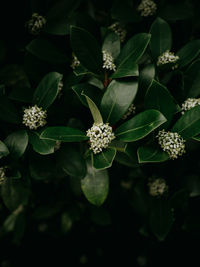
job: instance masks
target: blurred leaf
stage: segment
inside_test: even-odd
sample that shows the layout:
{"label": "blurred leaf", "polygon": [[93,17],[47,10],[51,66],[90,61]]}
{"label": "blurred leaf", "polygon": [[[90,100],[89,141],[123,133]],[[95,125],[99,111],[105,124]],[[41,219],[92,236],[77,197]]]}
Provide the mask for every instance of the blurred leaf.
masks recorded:
{"label": "blurred leaf", "polygon": [[166,118],[160,112],[156,110],[150,109],[138,114],[131,119],[124,123],[116,129],[115,134],[116,137],[123,141],[128,142],[132,142],[143,138],[149,134],[151,132],[161,125],[165,122],[166,122]]}
{"label": "blurred leaf", "polygon": [[98,74],[102,72],[102,65],[103,67],[102,58],[102,54],[101,49],[96,39],[88,32],[84,29],[78,27],[72,26],[71,27],[70,38],[73,51],[77,57],[78,59],[85,68],[96,74]]}
{"label": "blurred leaf", "polygon": [[111,140],[113,141],[108,145],[109,148],[113,148],[117,150],[117,151],[124,152],[126,150],[127,144],[122,141],[114,139],[115,140]]}
{"label": "blurred leaf", "polygon": [[139,81],[139,88],[145,92],[146,90],[150,85],[155,76],[155,68],[154,64],[150,64],[146,65],[140,72]]}
{"label": "blurred leaf", "polygon": [[152,55],[155,61],[157,61],[157,59],[160,55],[166,51],[171,49],[172,41],[172,35],[170,27],[168,23],[162,19],[158,17],[153,23],[150,30],[151,37],[150,44]]}
{"label": "blurred leaf", "polygon": [[41,107],[46,110],[54,101],[56,99],[59,89],[59,85],[63,77],[63,75],[59,73],[55,72],[51,72],[46,75],[45,76],[39,84],[34,93],[33,98],[33,104],[35,104],[40,107]]}
{"label": "blurred leaf", "polygon": [[68,127],[60,126],[56,126],[58,127],[48,127],[41,133],[40,137],[41,139],[58,141],[69,142],[78,142],[86,140],[88,140],[88,138],[85,133],[77,129],[72,128]]}
{"label": "blurred leaf", "polygon": [[2,120],[11,123],[15,124],[19,124],[22,120],[19,115],[18,111],[12,103],[6,96],[2,95],[0,97],[0,120]]}
{"label": "blurred leaf", "polygon": [[64,233],[66,233],[70,231],[72,227],[73,222],[71,217],[69,213],[65,212],[63,214],[62,212],[61,219],[61,228]]}
{"label": "blurred leaf", "polygon": [[199,96],[200,94],[200,60],[197,60],[191,64],[188,68],[184,74],[184,87],[185,95],[186,97],[190,97],[194,98]]}
{"label": "blurred leaf", "polygon": [[10,152],[9,151],[6,145],[1,141],[0,142],[0,159],[3,157],[7,156]]}
{"label": "blurred leaf", "polygon": [[103,44],[102,49],[103,50],[107,51],[114,59],[119,55],[120,51],[120,39],[118,35],[116,33],[112,32],[108,34],[104,40]]}
{"label": "blurred leaf", "polygon": [[191,18],[194,16],[192,7],[191,6],[188,1],[181,1],[178,3],[177,4],[174,0],[173,4],[166,2],[167,4],[162,7],[163,8],[159,10],[159,15],[163,18],[167,20],[173,21],[184,20]]}
{"label": "blurred leaf", "polygon": [[147,146],[143,146],[139,147],[137,152],[138,156],[138,162],[141,163],[150,163],[163,162],[168,160],[169,159],[169,155],[165,152],[160,149],[159,147],[151,145],[145,145]]}
{"label": "blurred leaf", "polygon": [[191,197],[195,197],[200,196],[200,179],[198,175],[194,175],[190,174],[192,175],[187,175],[183,177],[182,182],[183,186],[188,190],[190,198]]}
{"label": "blurred leaf", "polygon": [[133,101],[136,95],[138,87],[138,83],[136,81],[130,82],[125,82],[113,80],[109,85],[106,91],[103,96],[101,103],[101,109],[103,117],[105,122],[109,122],[111,125],[115,123],[120,119],[121,119],[125,112],[126,112]]}
{"label": "blurred leaf", "polygon": [[94,205],[99,206],[101,206],[107,197],[109,188],[109,179],[107,170],[96,170],[88,161],[87,168],[87,175],[81,181],[81,187],[84,194],[88,201]]}
{"label": "blurred leaf", "polygon": [[40,206],[36,208],[32,214],[32,217],[37,220],[45,220],[50,218],[57,214],[62,210],[63,206],[64,205],[60,202],[56,202],[58,203],[44,205],[40,205]]}
{"label": "blurred leaf", "polygon": [[102,151],[102,152],[97,154],[93,154],[93,165],[95,169],[99,170],[108,168],[112,166],[112,163],[115,157],[116,153],[116,149],[112,148],[108,148]]}
{"label": "blurred leaf", "polygon": [[94,122],[95,123],[100,124],[98,123],[103,123],[103,120],[100,112],[98,108],[94,102],[86,95],[85,95],[83,91],[82,93],[83,97],[84,95],[87,101],[88,105],[92,115]]}
{"label": "blurred leaf", "polygon": [[24,153],[27,147],[28,143],[28,135],[26,131],[24,130],[20,130],[15,132],[14,132],[9,135],[4,141],[10,152],[10,155],[14,158],[16,159],[21,157]]}
{"label": "blurred leaf", "polygon": [[40,139],[40,134],[37,132],[32,132],[30,133],[29,134],[29,141],[32,146],[34,151],[40,154],[45,155],[49,154],[54,153],[56,142],[57,141],[49,140]]}
{"label": "blurred leaf", "polygon": [[199,55],[200,51],[200,40],[194,40],[188,43],[177,52],[177,56],[179,56],[179,60],[178,63],[179,67],[184,67],[191,62]]}

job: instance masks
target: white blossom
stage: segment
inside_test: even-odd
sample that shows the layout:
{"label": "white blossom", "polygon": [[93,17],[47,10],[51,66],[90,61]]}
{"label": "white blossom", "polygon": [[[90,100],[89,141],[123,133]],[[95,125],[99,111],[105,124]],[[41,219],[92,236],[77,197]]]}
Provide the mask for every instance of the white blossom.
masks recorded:
{"label": "white blossom", "polygon": [[5,171],[6,171],[6,167],[0,167],[0,185],[2,185],[6,176]]}
{"label": "white blossom", "polygon": [[146,17],[151,16],[155,14],[157,9],[157,6],[155,2],[151,0],[142,0],[139,6],[138,7],[138,12],[139,10],[141,12],[141,16]]}
{"label": "white blossom", "polygon": [[111,54],[108,52],[104,50],[102,51],[103,55],[103,68],[110,70],[116,71],[116,65],[114,64],[114,60]]}
{"label": "white blossom", "polygon": [[24,124],[31,129],[33,129],[35,130],[39,127],[43,127],[46,123],[47,112],[46,110],[42,110],[42,108],[40,108],[36,105],[33,106],[28,108],[24,110],[23,120],[23,124]]}
{"label": "white blossom", "polygon": [[72,59],[71,68],[74,69],[79,66],[80,66],[80,62],[77,57],[76,57],[74,53],[72,53]]}
{"label": "white blossom", "polygon": [[100,153],[103,149],[108,147],[109,144],[115,137],[112,131],[112,127],[107,123],[106,124],[102,123],[94,123],[92,127],[88,130],[87,131],[87,135],[90,139],[90,149],[93,150],[94,154]]}
{"label": "white blossom", "polygon": [[185,140],[176,132],[166,132],[165,130],[161,130],[156,137],[158,138],[158,142],[162,149],[170,155],[168,156],[172,159],[176,159],[184,153],[185,153]]}
{"label": "white blossom", "polygon": [[182,104],[181,108],[182,112],[180,113],[184,114],[185,112],[185,111],[189,110],[194,107],[198,105],[200,105],[200,98],[188,98],[188,100],[187,98],[183,104]]}
{"label": "white blossom", "polygon": [[120,42],[123,43],[125,40],[127,32],[125,28],[118,22],[116,22],[114,23],[107,28],[109,29],[116,33],[120,38]]}
{"label": "white blossom", "polygon": [[[175,63],[179,60],[179,56],[175,56],[175,54],[174,53],[169,51],[168,49],[167,51],[166,51],[158,57],[157,63],[157,67],[158,66],[170,63]],[[177,64],[173,66],[172,69],[174,69],[178,67],[178,65]]]}
{"label": "white blossom", "polygon": [[133,105],[135,104],[131,104],[127,111],[123,116],[122,118],[123,120],[128,119],[126,118],[130,116],[130,115],[135,113],[136,109],[137,108]]}
{"label": "white blossom", "polygon": [[42,16],[37,13],[33,13],[31,19],[27,22],[27,26],[30,33],[34,35],[38,35],[41,31],[46,23],[46,19]]}
{"label": "white blossom", "polygon": [[162,178],[152,178],[154,179],[150,179],[148,184],[149,190],[149,194],[154,197],[163,195],[168,189],[168,185],[167,185],[165,180]]}

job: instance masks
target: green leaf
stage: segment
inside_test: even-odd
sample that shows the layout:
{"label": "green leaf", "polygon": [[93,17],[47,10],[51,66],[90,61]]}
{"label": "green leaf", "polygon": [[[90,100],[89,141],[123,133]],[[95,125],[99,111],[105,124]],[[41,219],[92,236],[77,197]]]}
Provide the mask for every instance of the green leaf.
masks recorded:
{"label": "green leaf", "polygon": [[83,105],[86,105],[84,106],[88,107],[88,103],[86,97],[81,93],[83,93],[88,96],[91,100],[97,104],[97,107],[100,103],[101,99],[103,95],[102,89],[101,91],[98,87],[97,87],[87,83],[82,83],[72,86],[72,88],[73,90],[79,98]]}
{"label": "green leaf", "polygon": [[86,95],[82,92],[82,95],[85,96],[86,99],[90,110],[94,121],[94,123],[100,124],[98,123],[103,123],[103,120],[100,112],[95,103]]}
{"label": "green leaf", "polygon": [[28,135],[26,131],[24,130],[20,130],[15,132],[14,132],[9,135],[4,141],[10,152],[10,155],[14,158],[16,159],[21,157],[24,153],[27,147],[28,143]]}
{"label": "green leaf", "polygon": [[[117,59],[117,66],[120,70],[121,67],[123,70],[123,66],[128,66],[130,63],[132,61],[136,63],[141,57],[144,53],[150,40],[151,36],[150,34],[144,33],[141,33],[137,34],[130,39],[128,41],[123,48],[118,58]],[[129,64],[127,63],[128,61],[129,63]]]}
{"label": "green leaf", "polygon": [[133,167],[137,167],[139,166],[137,156],[137,152],[136,154],[137,148],[134,143],[130,143],[126,146],[125,150],[120,152],[119,149],[117,154],[115,160],[121,164],[125,165],[126,166]]}
{"label": "green leaf", "polygon": [[172,226],[173,222],[173,214],[170,206],[168,202],[164,199],[156,199],[153,204],[152,210],[150,216],[150,227],[153,233],[157,238],[160,241],[164,241],[170,230]]}
{"label": "green leaf", "polygon": [[56,126],[58,127],[48,127],[41,133],[40,138],[42,139],[58,141],[69,142],[78,142],[86,140],[88,140],[88,138],[85,134],[85,133],[77,129],[68,127],[60,126]]}
{"label": "green leaf", "polygon": [[175,124],[172,129],[171,131],[173,132],[177,132],[178,133],[186,140],[195,136],[199,134],[200,132],[200,106],[197,106],[185,112]]}
{"label": "green leaf", "polygon": [[178,61],[179,67],[183,67],[190,63],[191,62],[199,55],[200,51],[200,40],[194,40],[188,43],[177,52],[177,56],[179,56],[179,63]]}
{"label": "green leaf", "polygon": [[9,151],[6,145],[1,141],[0,142],[0,159],[3,157],[7,156],[10,152]]}
{"label": "green leaf", "polygon": [[39,84],[34,93],[33,98],[33,104],[35,104],[38,106],[44,108],[42,109],[46,109],[53,103],[57,96],[59,88],[59,84],[62,79],[63,75],[59,73],[55,72],[51,72],[46,75],[45,76]]}
{"label": "green leaf", "polygon": [[76,177],[81,179],[85,177],[86,173],[87,170],[85,161],[83,157],[80,152],[80,148],[74,144],[69,144],[62,146],[58,153],[58,157],[57,155],[58,160],[58,164],[61,169],[67,174],[73,177]]}
{"label": "green leaf", "polygon": [[107,51],[114,59],[119,55],[120,51],[120,39],[118,35],[116,33],[112,32],[108,34],[105,39],[103,44],[102,49],[103,50]]}
{"label": "green leaf", "polygon": [[71,45],[74,52],[78,59],[85,68],[96,74],[100,74],[102,71],[102,64],[103,66],[102,58],[102,54],[101,49],[96,39],[88,32],[84,29],[75,26],[71,26],[70,37]]}
{"label": "green leaf", "polygon": [[200,94],[200,60],[197,60],[193,63],[192,63],[184,74],[184,89],[186,98],[191,97],[193,97],[194,98],[199,96]]}
{"label": "green leaf", "polygon": [[58,64],[66,64],[66,61],[67,63],[69,59],[68,59],[67,55],[63,54],[62,50],[61,50],[48,40],[43,38],[38,38],[33,40],[27,45],[27,47],[26,48],[28,52],[41,59],[48,62]]}
{"label": "green leaf", "polygon": [[120,120],[125,113],[126,112],[133,101],[136,95],[138,87],[138,82],[136,81],[131,82],[125,81],[127,82],[117,81],[113,80],[109,85],[106,91],[103,96],[101,103],[101,111],[105,122],[110,122],[108,123],[113,124]]}
{"label": "green leaf", "polygon": [[130,57],[126,62],[123,63],[125,64],[120,65],[117,69],[112,75],[111,77],[114,78],[119,78],[135,76],[139,76],[138,64],[137,64],[133,61],[132,60]]}
{"label": "green leaf", "polygon": [[154,80],[153,81],[148,89],[146,94],[145,97],[145,107],[148,109],[154,109],[158,110],[166,117],[167,121],[167,122],[165,125],[166,128],[170,123],[176,110],[176,105],[174,102],[173,96],[170,93],[166,87]]}
{"label": "green leaf", "polygon": [[6,97],[6,96],[2,95],[0,97],[0,120],[11,123],[15,124],[19,124],[22,120],[17,110],[10,100]]}
{"label": "green leaf", "polygon": [[151,132],[161,125],[165,122],[166,122],[166,118],[160,112],[156,110],[151,109],[143,112],[137,115],[117,128],[115,132],[115,136],[119,138],[121,140],[126,142],[130,142],[138,140],[143,138],[149,134]]}
{"label": "green leaf", "polygon": [[107,197],[109,188],[109,178],[107,170],[96,170],[88,161],[87,166],[87,173],[85,177],[81,181],[81,187],[84,194],[88,201],[94,205],[99,206],[101,206]]}
{"label": "green leaf", "polygon": [[30,133],[29,134],[29,141],[32,146],[34,151],[42,155],[46,155],[49,154],[54,153],[56,142],[56,141],[41,139],[40,138],[40,134],[37,132],[32,132]]}
{"label": "green leaf", "polygon": [[139,81],[139,88],[145,92],[145,91],[150,85],[155,76],[155,68],[154,64],[148,64],[150,65],[146,65],[140,72]]}
{"label": "green leaf", "polygon": [[157,58],[163,53],[167,50],[169,50],[171,49],[172,41],[172,35],[170,27],[168,23],[162,19],[158,17],[153,23],[150,30],[151,36],[150,47],[152,54],[153,58],[157,61]]}
{"label": "green leaf", "polygon": [[99,170],[101,169],[105,169],[111,167],[116,154],[116,149],[112,148],[108,148],[97,154],[92,154],[93,160],[93,164],[94,168]]}
{"label": "green leaf", "polygon": [[113,141],[108,145],[109,148],[113,148],[117,150],[117,151],[124,152],[126,150],[127,144],[119,140],[113,139],[115,140],[111,140]]}
{"label": "green leaf", "polygon": [[141,163],[150,163],[163,162],[168,160],[169,159],[169,155],[165,152],[161,150],[158,146],[152,145],[145,145],[147,146],[143,146],[139,147],[137,152],[138,156],[138,162]]}

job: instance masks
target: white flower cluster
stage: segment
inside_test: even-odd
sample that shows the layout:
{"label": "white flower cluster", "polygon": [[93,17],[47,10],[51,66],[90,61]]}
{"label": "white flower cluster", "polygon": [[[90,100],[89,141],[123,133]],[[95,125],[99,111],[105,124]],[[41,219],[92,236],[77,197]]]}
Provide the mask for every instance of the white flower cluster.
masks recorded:
{"label": "white flower cluster", "polygon": [[157,6],[155,2],[151,0],[142,0],[139,6],[138,7],[138,12],[139,10],[141,12],[141,16],[146,17],[151,16],[155,14],[157,9]]}
{"label": "white flower cluster", "polygon": [[127,111],[123,116],[122,118],[123,120],[128,119],[126,118],[130,116],[130,115],[135,113],[136,109],[137,108],[133,105],[135,104],[131,104]]}
{"label": "white flower cluster", "polygon": [[198,105],[200,105],[200,98],[188,98],[188,100],[187,98],[183,104],[182,104],[181,108],[182,112],[180,113],[184,114],[185,112],[185,111],[189,110],[194,107]]}
{"label": "white flower cluster", "polygon": [[72,53],[72,61],[71,65],[70,65],[72,69],[74,69],[79,66],[80,66],[80,62],[77,57],[76,57],[74,53]]}
{"label": "white flower cluster", "polygon": [[162,178],[153,178],[152,180],[151,178],[148,184],[149,190],[149,194],[154,197],[163,195],[168,189],[168,185],[167,185],[165,180]]}
{"label": "white flower cluster", "polygon": [[6,168],[4,167],[0,167],[0,185],[2,185],[6,176],[5,173]]}
{"label": "white flower cluster", "polygon": [[121,23],[117,22],[114,23],[107,28],[115,32],[120,38],[120,42],[123,43],[125,40],[127,32],[125,28],[121,25],[120,24]]}
{"label": "white flower cluster", "polygon": [[94,154],[100,153],[103,149],[103,148],[107,148],[109,144],[115,137],[113,133],[112,132],[112,128],[108,123],[104,124],[105,123],[100,123],[98,124],[94,123],[92,127],[88,130],[87,131],[87,135],[90,139],[90,149],[93,150]]}
{"label": "white flower cluster", "polygon": [[116,71],[116,66],[113,61],[114,61],[114,60],[111,54],[108,52],[104,50],[102,51],[103,55],[103,68],[110,70]]}
{"label": "white flower cluster", "polygon": [[39,34],[46,23],[46,19],[42,16],[37,13],[33,13],[31,19],[27,22],[27,26],[31,34],[35,35]]}
{"label": "white flower cluster", "polygon": [[160,131],[156,137],[158,138],[158,142],[162,149],[170,155],[168,156],[172,159],[176,159],[184,153],[186,152],[185,149],[185,141],[178,133],[174,132],[166,132],[164,129]]}
{"label": "white flower cluster", "polygon": [[23,124],[24,124],[31,129],[35,129],[35,130],[39,127],[41,127],[45,125],[46,123],[47,111],[42,110],[42,108],[40,108],[36,105],[33,106],[28,108],[24,110],[23,120]]}
{"label": "white flower cluster", "polygon": [[[166,51],[158,57],[157,66],[158,66],[170,63],[175,63],[179,60],[179,56],[175,56],[175,54],[174,53],[169,51],[168,49],[167,51]],[[178,67],[178,65],[177,65],[176,65],[171,68],[173,69]]]}

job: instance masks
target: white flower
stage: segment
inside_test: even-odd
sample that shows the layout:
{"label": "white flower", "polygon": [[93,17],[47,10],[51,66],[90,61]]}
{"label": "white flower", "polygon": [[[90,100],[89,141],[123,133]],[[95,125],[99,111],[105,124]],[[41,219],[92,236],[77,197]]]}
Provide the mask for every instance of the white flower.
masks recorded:
{"label": "white flower", "polygon": [[160,131],[156,137],[158,138],[158,142],[162,149],[170,155],[168,156],[172,159],[176,159],[184,153],[185,153],[185,141],[178,133],[174,132],[167,132],[164,130]]}
{"label": "white flower", "polygon": [[[169,51],[168,49],[167,51],[166,51],[158,57],[157,63],[157,67],[158,66],[170,63],[175,63],[179,60],[179,56],[175,56],[175,54],[174,53]],[[173,69],[178,67],[178,65],[177,65],[176,65],[171,68]]]}
{"label": "white flower", "polygon": [[151,178],[148,184],[149,190],[149,194],[154,197],[156,196],[160,196],[164,194],[168,189],[168,187],[165,180],[162,178],[153,178],[152,180]]}
{"label": "white flower", "polygon": [[131,104],[127,111],[123,116],[122,118],[123,120],[128,119],[126,118],[130,116],[130,115],[135,113],[136,109],[137,108],[133,105],[135,104]]}
{"label": "white flower", "polygon": [[79,66],[80,66],[80,62],[77,57],[76,57],[74,53],[72,53],[72,59],[71,68],[74,69]]}
{"label": "white flower", "polygon": [[54,152],[60,149],[61,145],[61,141],[56,141],[56,143],[54,147]]}
{"label": "white flower", "polygon": [[116,69],[116,65],[114,64],[114,60],[111,54],[108,52],[104,50],[102,51],[103,55],[103,68],[110,70],[111,70],[115,71]]}
{"label": "white flower", "polygon": [[27,22],[27,26],[31,34],[36,35],[38,35],[41,31],[46,23],[46,19],[42,16],[37,13],[33,13],[31,19]]}
{"label": "white flower", "polygon": [[119,24],[121,23],[117,22],[114,23],[107,28],[115,32],[120,38],[120,42],[124,42],[126,37],[127,32],[123,26]]}
{"label": "white flower", "polygon": [[139,10],[141,12],[141,16],[146,17],[151,16],[155,14],[157,9],[157,6],[155,2],[151,0],[142,0],[139,6],[138,7],[138,12]]}
{"label": "white flower", "polygon": [[24,124],[31,129],[37,129],[39,127],[43,127],[46,123],[47,111],[42,110],[42,108],[40,108],[36,105],[33,106],[28,108],[24,110],[23,121],[22,123]]}
{"label": "white flower", "polygon": [[113,133],[112,132],[112,128],[108,123],[104,124],[105,123],[100,123],[98,124],[94,123],[92,127],[88,130],[87,131],[87,135],[90,139],[90,149],[93,150],[94,154],[100,153],[103,149],[103,148],[107,148],[109,144],[115,137]]}
{"label": "white flower", "polygon": [[0,167],[0,185],[2,185],[6,176],[5,171],[6,171],[6,167]]}
{"label": "white flower", "polygon": [[184,114],[185,112],[185,111],[189,110],[194,107],[198,105],[200,105],[200,98],[188,98],[188,100],[187,98],[183,104],[182,104],[181,108],[182,112],[180,113]]}

